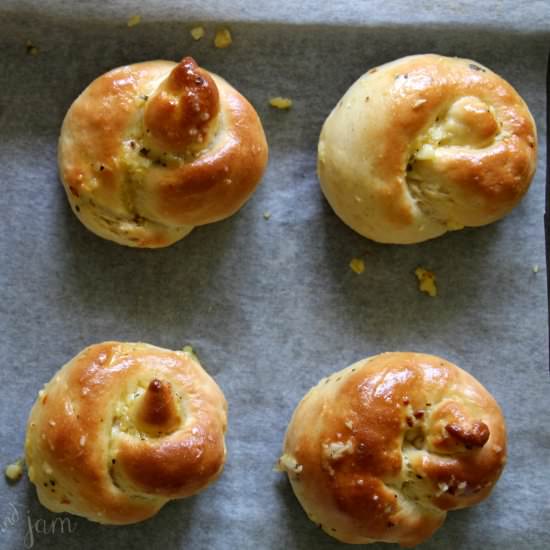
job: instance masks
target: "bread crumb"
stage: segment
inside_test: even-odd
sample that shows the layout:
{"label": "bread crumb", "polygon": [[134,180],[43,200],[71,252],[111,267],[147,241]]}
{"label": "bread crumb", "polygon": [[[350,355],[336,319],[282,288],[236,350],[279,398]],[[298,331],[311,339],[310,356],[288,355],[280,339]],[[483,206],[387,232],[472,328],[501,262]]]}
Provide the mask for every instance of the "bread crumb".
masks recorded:
{"label": "bread crumb", "polygon": [[133,27],[138,25],[141,21],[141,16],[139,15],[133,15],[128,19],[127,26],[129,27]]}
{"label": "bread crumb", "polygon": [[270,98],[269,103],[271,106],[281,110],[287,110],[291,108],[293,104],[292,99],[278,96]]}
{"label": "bread crumb", "polygon": [[190,33],[192,37],[195,41],[197,41],[203,38],[205,34],[205,30],[203,26],[198,26],[191,29]]}
{"label": "bread crumb", "polygon": [[353,272],[354,271],[357,274],[361,274],[363,273],[365,269],[365,265],[363,260],[359,258],[354,258],[350,261],[349,266]]}
{"label": "bread crumb", "polygon": [[34,46],[30,40],[27,40],[26,43],[26,52],[28,55],[32,55],[35,56],[38,54],[39,50],[35,45]]}
{"label": "bread crumb", "polygon": [[215,47],[221,49],[229,47],[232,43],[232,37],[230,31],[227,29],[222,29],[217,31],[215,36],[214,43]]}
{"label": "bread crumb", "polygon": [[419,282],[419,290],[426,293],[430,296],[433,297],[437,296],[436,278],[434,273],[427,270],[421,267],[417,267],[415,270],[415,274]]}
{"label": "bread crumb", "polygon": [[266,211],[263,213],[263,217],[265,220],[269,220],[271,216],[271,213],[268,211]]}
{"label": "bread crumb", "polygon": [[532,267],[533,274],[534,272],[535,274],[539,272],[539,266],[538,264],[534,264]]}
{"label": "bread crumb", "polygon": [[23,459],[19,459],[13,463],[9,464],[5,469],[5,475],[8,480],[12,482],[16,482],[20,480],[23,474],[23,467],[24,463]]}

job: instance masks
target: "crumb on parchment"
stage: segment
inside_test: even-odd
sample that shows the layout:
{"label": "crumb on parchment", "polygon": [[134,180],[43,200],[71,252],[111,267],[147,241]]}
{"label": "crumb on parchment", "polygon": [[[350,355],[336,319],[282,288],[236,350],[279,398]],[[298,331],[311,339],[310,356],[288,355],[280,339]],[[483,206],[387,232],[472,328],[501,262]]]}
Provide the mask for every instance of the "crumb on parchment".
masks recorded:
{"label": "crumb on parchment", "polygon": [[359,258],[354,258],[350,261],[349,266],[353,272],[357,274],[361,274],[364,272],[365,268],[365,264],[363,260]]}
{"label": "crumb on parchment", "polygon": [[29,55],[33,55],[33,56],[37,55],[39,51],[37,47],[29,40],[27,40],[26,43],[26,53]]}
{"label": "crumb on parchment", "polygon": [[269,220],[271,216],[271,213],[268,211],[266,211],[263,213],[263,217],[265,220]]}
{"label": "crumb on parchment", "polygon": [[230,31],[227,29],[222,29],[217,31],[215,36],[214,43],[215,47],[221,49],[229,47],[232,43],[232,37]]}
{"label": "crumb on parchment", "polygon": [[193,39],[197,41],[203,38],[205,34],[205,30],[204,27],[199,25],[200,26],[193,27],[190,31],[190,33]]}
{"label": "crumb on parchment", "polygon": [[19,459],[13,463],[9,464],[5,469],[5,475],[8,480],[12,482],[15,482],[20,480],[23,474],[24,467],[24,463],[23,459]]}
{"label": "crumb on parchment", "polygon": [[421,267],[417,267],[415,270],[415,274],[418,280],[419,284],[419,290],[426,293],[430,296],[433,297],[437,296],[436,278],[434,273],[427,270]]}
{"label": "crumb on parchment", "polygon": [[274,97],[270,98],[269,103],[272,107],[283,110],[287,110],[291,108],[293,103],[291,99],[283,97],[277,96],[278,97]]}
{"label": "crumb on parchment", "polygon": [[128,19],[127,24],[128,27],[133,27],[138,25],[141,21],[141,16],[139,15],[133,15]]}
{"label": "crumb on parchment", "polygon": [[535,274],[539,272],[539,268],[540,269],[538,264],[533,264],[532,269],[533,273],[535,273]]}

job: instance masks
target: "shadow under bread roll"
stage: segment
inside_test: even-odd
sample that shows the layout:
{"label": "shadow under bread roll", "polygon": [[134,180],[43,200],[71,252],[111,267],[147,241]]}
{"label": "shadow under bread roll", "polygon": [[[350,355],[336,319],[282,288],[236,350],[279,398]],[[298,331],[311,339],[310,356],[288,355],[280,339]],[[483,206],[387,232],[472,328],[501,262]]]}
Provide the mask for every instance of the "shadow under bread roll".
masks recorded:
{"label": "shadow under bread roll", "polygon": [[64,120],[59,141],[58,158],[60,176],[73,212],[87,228],[99,236],[127,246],[152,248],[168,246],[187,235],[196,226],[216,222],[232,215],[248,200],[262,177],[268,158],[268,147],[259,117],[250,103],[222,78],[199,67],[192,58],[186,57],[179,63],[157,60],[116,68],[93,81],[72,104]]}
{"label": "shadow under bread roll", "polygon": [[431,355],[395,352],[378,355],[358,362],[322,380],[306,394],[294,412],[286,433],[279,469],[286,471],[296,496],[311,520],[320,525],[326,533],[343,542],[358,544],[390,542],[412,547],[429,538],[444,522],[447,511],[475,505],[489,496],[506,463],[506,439],[505,422],[498,404],[485,388],[469,374],[448,361]]}
{"label": "shadow under bread roll", "polygon": [[26,461],[30,480],[35,484],[40,502],[51,511],[73,513],[104,524],[129,524],[149,518],[170,500],[187,497],[204,489],[221,474],[226,456],[224,436],[227,424],[227,405],[223,393],[215,382],[203,369],[193,354],[183,351],[172,351],[141,343],[106,342],[88,347],[59,370],[39,394],[29,416],[26,439]]}

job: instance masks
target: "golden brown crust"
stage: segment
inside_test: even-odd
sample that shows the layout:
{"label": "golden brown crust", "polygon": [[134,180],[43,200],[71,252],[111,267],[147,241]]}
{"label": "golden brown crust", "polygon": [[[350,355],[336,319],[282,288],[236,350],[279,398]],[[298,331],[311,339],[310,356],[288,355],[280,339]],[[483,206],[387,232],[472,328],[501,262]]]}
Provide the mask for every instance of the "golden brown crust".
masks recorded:
{"label": "golden brown crust", "polygon": [[211,75],[203,69],[199,68],[192,58],[187,57],[182,60],[159,86],[153,95],[147,102],[144,111],[144,123],[149,135],[145,137],[157,148],[176,153],[188,150],[192,148],[200,151],[212,130],[216,129],[217,118],[220,108],[220,99],[218,89]]}
{"label": "golden brown crust", "polygon": [[350,88],[325,122],[319,141],[318,171],[322,189],[328,201],[343,221],[362,235],[381,242],[398,243],[414,243],[441,235],[448,230],[491,223],[507,214],[527,192],[536,167],[537,145],[536,127],[527,106],[512,86],[490,70],[469,60],[432,55],[420,55],[403,58],[369,71]]}
{"label": "golden brown crust", "polygon": [[154,435],[158,433],[162,433],[166,434],[172,432],[181,422],[181,416],[178,409],[172,388],[170,383],[155,378],[151,381],[135,414],[135,421],[140,431],[146,432]]}
{"label": "golden brown crust", "polygon": [[85,349],[59,371],[40,393],[29,417],[26,441],[26,458],[30,479],[36,486],[40,502],[52,511],[70,512],[101,523],[124,524],[143,520],[153,515],[170,499],[187,497],[203,489],[221,473],[225,460],[226,401],[221,391],[190,353],[172,351],[143,344],[105,342]]}
{"label": "golden brown crust", "polygon": [[434,356],[414,353],[386,353],[359,362],[323,380],[306,395],[295,411],[286,434],[280,467],[287,472],[295,493],[311,520],[319,524],[331,536],[348,543],[397,542],[404,546],[412,546],[425,540],[443,523],[447,510],[470,506],[486,498],[500,475],[506,461],[506,439],[504,419],[496,402],[483,386],[470,375],[449,362]]}
{"label": "golden brown crust", "polygon": [[[165,177],[160,168],[154,167],[145,178],[144,189],[158,188],[158,194],[155,201],[150,203],[153,212],[168,219],[183,220],[192,225],[199,225],[202,219],[208,223],[220,220],[235,212],[252,193],[267,161],[267,146],[263,146],[255,137],[255,127],[247,122],[253,114],[249,107],[227,93],[224,116],[228,123],[223,139],[215,142],[215,146],[209,154],[199,158],[191,164],[183,164]],[[217,85],[220,90],[224,90],[227,84],[220,80]]]}
{"label": "golden brown crust", "polygon": [[267,162],[268,149],[261,123],[255,110],[245,98],[221,78],[198,67],[192,58],[185,58],[178,64],[166,61],[153,61],[117,68],[101,76],[89,85],[75,101],[66,115],[61,132],[58,155],[60,175],[73,211],[90,230],[103,237],[128,246],[145,247],[166,247],[189,233],[194,226],[221,220],[235,213],[249,198],[261,178]]}

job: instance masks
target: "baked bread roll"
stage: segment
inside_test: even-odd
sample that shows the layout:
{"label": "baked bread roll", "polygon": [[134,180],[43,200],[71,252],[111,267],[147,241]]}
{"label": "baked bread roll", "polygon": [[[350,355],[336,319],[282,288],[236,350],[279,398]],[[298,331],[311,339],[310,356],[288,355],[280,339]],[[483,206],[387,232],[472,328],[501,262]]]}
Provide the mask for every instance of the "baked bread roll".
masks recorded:
{"label": "baked bread roll", "polygon": [[319,524],[326,533],[343,542],[365,544],[380,541],[412,546],[426,540],[444,521],[447,511],[474,505],[488,497],[506,462],[506,442],[505,423],[498,405],[484,387],[469,374],[449,362],[434,356],[414,353],[385,353],[358,362],[318,383],[303,399],[293,414],[284,442],[284,453],[279,461],[280,468],[287,472],[295,494],[311,520]]}
{"label": "baked bread roll", "polygon": [[261,178],[267,162],[268,149],[263,129],[257,114],[249,102],[223,79],[199,67],[192,58],[186,57],[178,64],[167,61],[151,61],[117,68],[99,77],[87,87],[71,106],[64,120],[59,141],[58,158],[60,175],[73,211],[86,227],[99,236],[127,246],[152,248],[167,246],[187,235],[193,227],[221,220],[235,213],[249,198]]}
{"label": "baked bread roll", "polygon": [[52,512],[69,512],[103,524],[129,524],[151,517],[169,500],[190,496],[204,489],[221,474],[226,454],[224,439],[227,407],[223,392],[190,353],[164,349],[141,343],[104,342],[87,348],[66,364],[41,391],[30,413],[26,438],[26,461],[30,480],[35,484],[40,502]]}
{"label": "baked bread roll", "polygon": [[536,168],[537,140],[535,124],[526,104],[510,84],[488,69],[470,60],[432,55],[418,55],[403,58],[370,70],[352,85],[324,123],[318,146],[318,173],[323,193],[338,216],[356,232],[377,242],[404,244],[421,242],[467,226],[481,226],[496,221],[508,213],[526,193]]}

